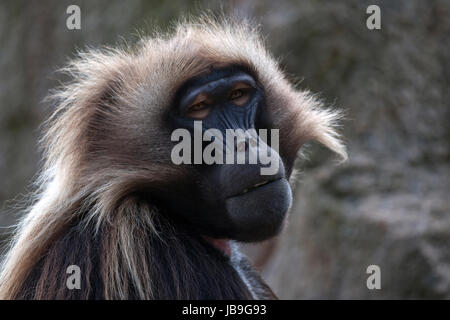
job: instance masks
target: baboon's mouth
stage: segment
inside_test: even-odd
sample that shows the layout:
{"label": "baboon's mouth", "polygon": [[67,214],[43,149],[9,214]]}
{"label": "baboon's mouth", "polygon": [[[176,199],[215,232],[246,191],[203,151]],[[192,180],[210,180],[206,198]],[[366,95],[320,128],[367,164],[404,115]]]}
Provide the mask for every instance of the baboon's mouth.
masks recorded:
{"label": "baboon's mouth", "polygon": [[270,179],[262,181],[244,189],[240,192],[229,197],[227,198],[231,198],[241,196],[248,193],[252,192],[269,185],[278,181],[282,179],[283,178],[277,178],[270,180]]}

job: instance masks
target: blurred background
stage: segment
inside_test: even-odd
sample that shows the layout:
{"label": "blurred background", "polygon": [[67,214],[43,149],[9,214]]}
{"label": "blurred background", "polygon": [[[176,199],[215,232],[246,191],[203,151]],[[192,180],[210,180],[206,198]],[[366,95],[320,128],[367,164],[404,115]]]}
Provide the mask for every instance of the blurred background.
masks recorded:
{"label": "blurred background", "polygon": [[[327,104],[346,111],[347,117],[342,131],[348,146],[349,161],[337,166],[333,154],[317,145],[306,146],[307,159],[300,160],[297,166],[301,173],[294,191],[294,204],[284,233],[274,240],[256,245],[245,245],[244,249],[281,299],[373,299],[450,298],[450,0],[347,1],[277,0],[219,2],[215,1],[75,1],[1,1],[0,5],[0,237],[6,241],[8,228],[17,221],[18,214],[14,207],[31,189],[30,184],[39,168],[40,156],[37,144],[40,135],[39,126],[53,109],[42,100],[64,78],[55,71],[80,49],[114,44],[123,39],[131,42],[155,27],[166,31],[181,15],[198,13],[208,9],[252,18],[260,24],[269,49],[280,58],[283,69],[295,79],[301,80],[300,87],[316,92]],[[381,9],[381,30],[370,30],[366,27],[367,7],[376,3]],[[81,8],[81,30],[68,30],[66,9],[73,3]],[[368,265],[379,265],[381,272],[381,289],[369,290],[366,285]]]}

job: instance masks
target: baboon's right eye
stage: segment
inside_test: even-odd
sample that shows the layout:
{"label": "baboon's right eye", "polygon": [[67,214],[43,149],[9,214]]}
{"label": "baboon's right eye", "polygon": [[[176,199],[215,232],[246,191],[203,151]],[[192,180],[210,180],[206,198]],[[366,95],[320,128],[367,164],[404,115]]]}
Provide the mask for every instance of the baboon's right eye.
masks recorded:
{"label": "baboon's right eye", "polygon": [[186,116],[190,118],[197,119],[204,119],[209,114],[210,110],[210,100],[203,94],[199,94],[194,100],[188,108],[186,112]]}

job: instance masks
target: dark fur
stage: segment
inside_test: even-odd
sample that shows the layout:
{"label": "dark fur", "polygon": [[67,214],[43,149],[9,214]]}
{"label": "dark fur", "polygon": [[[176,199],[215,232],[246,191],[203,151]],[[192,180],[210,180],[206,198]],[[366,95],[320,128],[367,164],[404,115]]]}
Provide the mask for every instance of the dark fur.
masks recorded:
{"label": "dark fur", "polygon": [[[161,238],[151,232],[135,235],[147,239],[147,258],[152,266],[152,286],[155,292],[154,299],[254,299],[236,270],[239,269],[243,271],[252,285],[254,291],[258,294],[257,298],[276,298],[270,289],[253,269],[248,261],[243,257],[238,256],[232,260],[196,234],[179,226],[175,226],[162,216],[157,219],[156,226]],[[49,248],[46,254],[39,262],[27,279],[17,297],[19,299],[104,299],[103,285],[100,272],[101,268],[101,254],[107,254],[108,246],[105,242],[110,231],[104,228],[96,236],[93,228],[81,228],[79,223],[73,222],[66,232]],[[66,286],[67,274],[62,272],[76,260],[81,270],[85,271],[82,280],[80,290],[68,290]],[[130,286],[127,293],[127,299],[138,299],[139,297],[134,288]]]}

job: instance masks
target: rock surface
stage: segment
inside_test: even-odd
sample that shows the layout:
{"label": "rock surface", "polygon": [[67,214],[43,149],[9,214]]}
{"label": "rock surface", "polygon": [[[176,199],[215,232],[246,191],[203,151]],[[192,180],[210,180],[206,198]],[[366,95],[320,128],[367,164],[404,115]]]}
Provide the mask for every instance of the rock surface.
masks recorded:
{"label": "rock surface", "polygon": [[[347,118],[343,131],[348,143],[349,161],[345,164],[335,167],[327,154],[321,149],[313,148],[311,161],[298,164],[303,171],[295,193],[295,201],[285,233],[280,236],[271,259],[263,268],[265,277],[281,298],[343,298],[347,299],[374,298],[450,298],[450,104],[449,99],[450,77],[450,3],[443,1],[376,1],[381,7],[382,30],[370,31],[364,26],[365,8],[373,2],[361,1],[334,2],[326,6],[318,2],[306,1],[302,10],[289,10],[292,25],[288,26],[269,20],[265,25],[277,41],[274,46],[288,52],[285,61],[287,68],[305,77],[301,85],[320,92],[330,101],[346,110]],[[377,264],[381,270],[381,290],[368,290],[366,286],[366,267]],[[287,32],[293,28],[299,32]]]}

